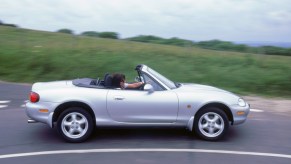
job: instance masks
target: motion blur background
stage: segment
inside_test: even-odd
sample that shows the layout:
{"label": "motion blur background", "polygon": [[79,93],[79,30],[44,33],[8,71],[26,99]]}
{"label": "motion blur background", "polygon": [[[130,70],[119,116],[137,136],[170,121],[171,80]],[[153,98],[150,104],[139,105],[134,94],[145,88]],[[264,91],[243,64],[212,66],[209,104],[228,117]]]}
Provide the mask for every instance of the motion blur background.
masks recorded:
{"label": "motion blur background", "polygon": [[99,0],[1,0],[0,7],[0,80],[7,81],[31,83],[39,81],[70,79],[81,77],[102,78],[105,73],[122,72],[126,74],[128,81],[132,81],[136,74],[133,70],[137,64],[146,64],[155,69],[174,81],[208,84],[226,89],[244,95],[254,94],[268,96],[291,97],[291,7],[288,0],[262,0],[258,1],[248,0],[206,0],[202,1],[188,0],[122,0],[109,0],[105,1]]}

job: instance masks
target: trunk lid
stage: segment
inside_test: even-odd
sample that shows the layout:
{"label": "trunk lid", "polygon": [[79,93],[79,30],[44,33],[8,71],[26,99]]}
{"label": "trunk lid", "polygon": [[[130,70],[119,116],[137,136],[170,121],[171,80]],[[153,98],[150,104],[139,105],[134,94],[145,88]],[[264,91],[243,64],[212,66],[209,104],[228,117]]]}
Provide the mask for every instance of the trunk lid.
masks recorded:
{"label": "trunk lid", "polygon": [[72,87],[73,86],[71,81],[54,81],[52,82],[40,82],[34,83],[32,87],[32,91],[46,90],[49,89],[64,88]]}

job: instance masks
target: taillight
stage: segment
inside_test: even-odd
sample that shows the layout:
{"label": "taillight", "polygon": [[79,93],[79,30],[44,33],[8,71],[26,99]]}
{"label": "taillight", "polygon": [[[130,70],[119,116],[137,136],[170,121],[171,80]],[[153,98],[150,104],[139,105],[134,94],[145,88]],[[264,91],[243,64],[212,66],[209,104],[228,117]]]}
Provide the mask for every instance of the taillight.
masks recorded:
{"label": "taillight", "polygon": [[38,102],[40,97],[38,96],[40,95],[34,92],[31,92],[29,98],[30,96],[30,100],[33,104],[34,103]]}

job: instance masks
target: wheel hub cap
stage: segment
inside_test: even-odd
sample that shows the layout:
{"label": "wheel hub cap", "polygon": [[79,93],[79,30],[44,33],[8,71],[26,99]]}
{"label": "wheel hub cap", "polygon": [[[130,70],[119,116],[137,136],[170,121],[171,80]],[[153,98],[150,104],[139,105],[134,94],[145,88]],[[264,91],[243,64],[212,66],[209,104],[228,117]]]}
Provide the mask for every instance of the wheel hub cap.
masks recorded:
{"label": "wheel hub cap", "polygon": [[69,113],[63,118],[61,126],[62,126],[62,130],[65,135],[70,138],[79,138],[81,137],[87,132],[88,128],[88,121],[84,115],[80,113],[74,112],[73,113]]}
{"label": "wheel hub cap", "polygon": [[202,134],[208,137],[216,137],[218,136],[223,132],[224,128],[224,121],[222,117],[218,114],[213,112],[209,112],[207,113],[206,113],[200,117],[198,124],[199,129]]}

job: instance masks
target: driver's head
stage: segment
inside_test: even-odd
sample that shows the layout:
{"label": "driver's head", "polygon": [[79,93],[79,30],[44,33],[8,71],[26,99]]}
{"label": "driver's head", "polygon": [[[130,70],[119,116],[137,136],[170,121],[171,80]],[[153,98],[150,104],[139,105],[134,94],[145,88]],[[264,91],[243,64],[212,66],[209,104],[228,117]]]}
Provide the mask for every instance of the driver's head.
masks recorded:
{"label": "driver's head", "polygon": [[125,81],[125,75],[120,73],[114,73],[112,76],[112,85],[115,87],[121,87],[121,83],[124,83]]}

